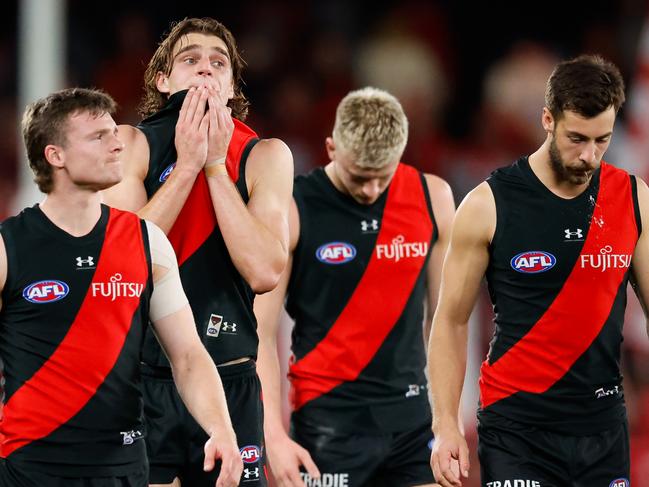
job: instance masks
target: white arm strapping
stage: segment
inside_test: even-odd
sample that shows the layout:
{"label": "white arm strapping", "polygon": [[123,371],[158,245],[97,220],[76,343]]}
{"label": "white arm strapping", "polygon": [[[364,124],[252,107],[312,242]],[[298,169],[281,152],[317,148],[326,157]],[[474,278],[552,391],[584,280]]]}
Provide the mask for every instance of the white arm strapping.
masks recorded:
{"label": "white arm strapping", "polygon": [[181,282],[176,258],[173,248],[162,230],[153,223],[146,221],[149,238],[151,256],[153,265],[158,267],[153,283],[154,287],[151,298],[149,316],[151,321],[155,322],[178,311],[188,304]]}

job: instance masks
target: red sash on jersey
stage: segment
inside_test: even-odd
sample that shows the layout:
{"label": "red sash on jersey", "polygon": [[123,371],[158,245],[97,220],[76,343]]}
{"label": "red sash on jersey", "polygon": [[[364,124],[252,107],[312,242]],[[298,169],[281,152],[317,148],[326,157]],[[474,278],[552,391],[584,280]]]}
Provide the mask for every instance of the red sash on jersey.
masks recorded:
{"label": "red sash on jersey", "polygon": [[378,258],[377,248],[381,245],[398,245],[404,242],[425,242],[430,245],[433,233],[433,226],[419,172],[410,166],[400,164],[390,184],[376,246],[365,271],[345,308],[322,341],[312,350],[290,367],[291,390],[293,406],[296,410],[342,383],[355,380],[361,372],[370,362],[402,314],[426,260],[426,255],[399,259]]}
{"label": "red sash on jersey", "polygon": [[[100,293],[92,297],[92,283],[75,318],[62,342],[40,369],[13,394],[4,407],[2,423],[3,440],[0,456],[7,457],[17,449],[48,435],[75,416],[94,395],[114,366],[123,347],[127,335],[132,325],[133,317],[140,304],[140,298],[103,297]],[[97,283],[121,282],[142,284],[145,290],[149,274],[140,221],[136,215],[111,208],[103,245],[92,282]]]}
{"label": "red sash on jersey", "polygon": [[498,401],[518,392],[543,393],[560,380],[597,337],[607,320],[628,268],[610,266],[604,273],[601,268],[581,264],[588,261],[590,255],[598,256],[612,254],[632,255],[638,238],[638,232],[630,178],[626,172],[602,162],[600,176],[600,189],[586,240],[574,267],[554,301],[530,331],[502,356],[490,365],[487,360],[482,364],[480,383],[481,407],[485,408]]}
{"label": "red sash on jersey", "polygon": [[[217,222],[205,174],[202,170],[197,177],[188,197],[168,235],[170,241],[176,253],[179,266],[183,264],[208,238],[216,226]],[[244,149],[250,140],[257,137],[256,133],[246,125],[234,118],[234,129],[226,157],[226,167],[231,180],[236,183],[239,177],[239,166]]]}

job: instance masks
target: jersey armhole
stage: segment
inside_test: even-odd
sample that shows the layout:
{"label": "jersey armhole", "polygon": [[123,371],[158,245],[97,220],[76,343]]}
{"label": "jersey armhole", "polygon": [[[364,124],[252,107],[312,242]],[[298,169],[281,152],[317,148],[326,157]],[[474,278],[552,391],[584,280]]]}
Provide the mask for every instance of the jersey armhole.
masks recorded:
{"label": "jersey armhole", "polygon": [[499,195],[497,182],[490,178],[489,177],[486,181],[493,195],[496,212],[496,221],[493,235],[489,244],[489,252],[493,257],[493,251],[502,234],[505,222],[504,221],[504,209],[502,204],[499,204]]}
{"label": "jersey armhole", "polygon": [[3,307],[8,301],[14,286],[15,276],[14,278],[13,264],[18,265],[16,261],[17,257],[14,251],[15,247],[15,243],[10,231],[5,226],[0,224],[0,233],[3,239],[6,257],[6,263],[7,267],[6,278],[1,295],[2,297]]}
{"label": "jersey armhole", "polygon": [[637,181],[636,176],[630,174],[630,179],[632,198],[636,224],[637,226],[638,235],[642,234],[642,221],[641,216],[638,199],[637,188]]}
{"label": "jersey armhole", "polygon": [[433,227],[433,233],[431,237],[430,247],[439,239],[439,234],[431,198],[426,178],[424,173],[419,172],[420,184],[421,182],[426,204],[426,205]]}

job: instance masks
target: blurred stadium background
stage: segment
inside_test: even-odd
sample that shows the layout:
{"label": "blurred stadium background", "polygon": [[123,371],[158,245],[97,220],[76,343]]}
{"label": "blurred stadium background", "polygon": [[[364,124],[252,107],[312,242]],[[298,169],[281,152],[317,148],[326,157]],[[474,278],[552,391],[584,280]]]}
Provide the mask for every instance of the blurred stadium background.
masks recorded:
{"label": "blurred stadium background", "polygon": [[[520,2],[470,2],[461,0],[352,2],[347,0],[284,2],[273,0],[214,2],[187,0],[180,2],[152,1],[12,0],[3,3],[0,34],[0,220],[39,200],[24,161],[18,123],[25,103],[64,86],[94,86],[108,91],[119,103],[118,123],[136,123],[144,68],[170,21],[189,16],[211,16],[225,23],[234,34],[247,64],[244,90],[252,104],[248,122],[263,136],[280,137],[292,148],[297,174],[326,163],[323,140],[330,132],[337,103],[349,90],[369,84],[387,89],[400,99],[409,117],[411,134],[403,161],[448,179],[458,202],[493,170],[536,148],[543,140],[540,118],[546,79],[556,61],[585,52],[597,52],[618,64],[627,82],[627,102],[620,114],[612,144],[605,159],[647,179],[649,175],[649,20],[646,0],[547,1],[528,4],[524,15]],[[631,296],[625,332],[623,363],[632,442],[632,484],[639,485],[649,477],[649,347],[644,317],[635,298]],[[476,373],[492,334],[491,308],[484,294],[472,318],[471,357],[464,397],[465,418],[468,437],[475,446]],[[478,486],[478,461],[474,455],[470,486]]]}

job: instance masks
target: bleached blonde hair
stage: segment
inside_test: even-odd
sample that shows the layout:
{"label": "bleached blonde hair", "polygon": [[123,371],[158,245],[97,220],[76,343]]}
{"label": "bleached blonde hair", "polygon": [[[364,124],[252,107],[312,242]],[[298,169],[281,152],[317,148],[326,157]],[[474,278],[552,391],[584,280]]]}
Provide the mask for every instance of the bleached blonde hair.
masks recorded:
{"label": "bleached blonde hair", "polygon": [[407,142],[408,134],[408,120],[399,101],[391,94],[383,90],[372,87],[367,87],[350,92],[342,99],[337,108],[336,117],[332,136],[336,149],[349,153],[354,159],[357,166],[361,168],[379,169],[401,158]]}

